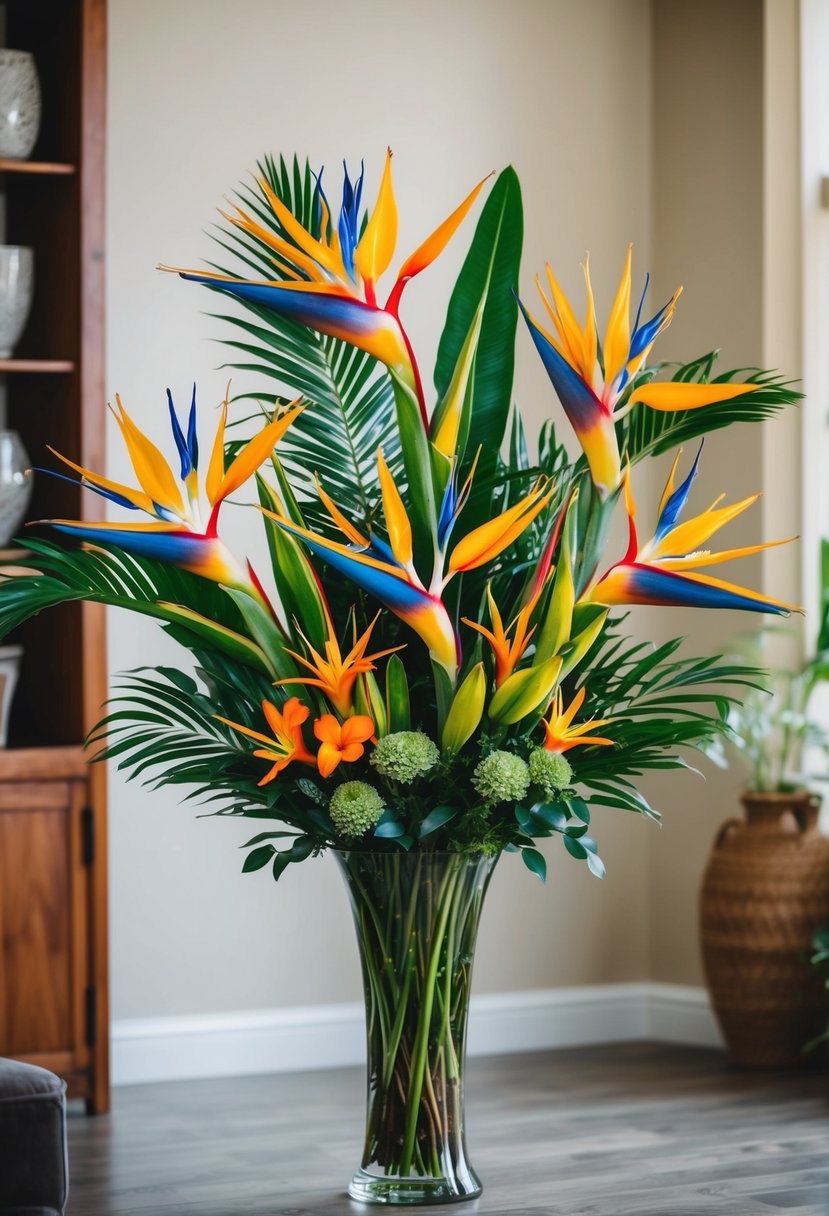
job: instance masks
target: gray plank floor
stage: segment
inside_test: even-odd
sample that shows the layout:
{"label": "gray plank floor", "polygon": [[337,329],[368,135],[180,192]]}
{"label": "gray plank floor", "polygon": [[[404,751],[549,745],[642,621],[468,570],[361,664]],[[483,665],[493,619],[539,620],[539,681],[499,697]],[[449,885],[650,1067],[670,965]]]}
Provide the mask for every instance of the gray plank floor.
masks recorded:
{"label": "gray plank floor", "polygon": [[[466,1094],[469,1154],[484,1183],[484,1197],[453,1210],[484,1216],[697,1216],[702,1213],[720,1216],[829,1216],[829,1073],[814,1070],[797,1073],[751,1074],[732,1070],[719,1052],[641,1043],[471,1060]],[[91,1119],[74,1110],[70,1116],[71,1216],[309,1216],[369,1212],[346,1198],[343,1190],[359,1159],[363,1112],[362,1071],[349,1070],[136,1086],[115,1091],[112,1115]]]}

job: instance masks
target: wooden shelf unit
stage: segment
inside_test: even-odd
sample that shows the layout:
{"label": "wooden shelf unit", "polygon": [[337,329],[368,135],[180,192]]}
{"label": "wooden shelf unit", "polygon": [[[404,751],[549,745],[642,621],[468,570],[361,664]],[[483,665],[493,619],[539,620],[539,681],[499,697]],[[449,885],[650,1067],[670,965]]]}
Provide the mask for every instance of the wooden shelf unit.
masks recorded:
{"label": "wooden shelf unit", "polygon": [[[69,604],[32,619],[7,639],[23,646],[23,661],[11,716],[8,751],[0,752],[0,1053],[41,1063],[67,1077],[70,1096],[84,1098],[90,1111],[106,1111],[109,1103],[107,953],[106,798],[104,765],[87,766],[81,744],[98,717],[107,692],[104,610],[98,605]],[[104,236],[106,77],[106,0],[5,0],[5,44],[34,54],[42,91],[42,124],[32,161],[0,161],[0,191],[6,195],[6,241],[34,248],[35,290],[30,319],[12,359],[0,361],[0,373],[6,373],[8,427],[20,434],[33,467],[47,464],[47,443],[89,468],[105,468]],[[77,486],[36,474],[29,517],[83,517],[89,505]]]}
{"label": "wooden shelf unit", "polygon": [[72,164],[59,162],[27,161],[0,157],[0,173],[11,173],[38,176],[51,175],[66,176],[76,174],[76,166]]}
{"label": "wooden shelf unit", "polygon": [[0,374],[43,373],[49,374],[62,373],[69,373],[75,371],[75,363],[70,360],[42,359],[27,359],[9,358],[0,360]]}

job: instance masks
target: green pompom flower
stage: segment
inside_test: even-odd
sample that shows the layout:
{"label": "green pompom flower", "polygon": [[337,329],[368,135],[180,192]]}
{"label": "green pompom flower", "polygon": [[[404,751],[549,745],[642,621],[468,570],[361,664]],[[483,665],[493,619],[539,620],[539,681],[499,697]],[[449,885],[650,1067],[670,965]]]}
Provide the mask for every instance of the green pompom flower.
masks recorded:
{"label": "green pompom flower", "polygon": [[335,790],[331,797],[329,808],[329,816],[339,832],[345,837],[358,837],[377,825],[382,814],[384,805],[383,800],[376,789],[362,781],[354,780],[344,783]]}
{"label": "green pompom flower", "polygon": [[439,751],[434,742],[423,731],[398,731],[380,738],[370,758],[370,762],[380,774],[404,784],[408,784],[433,769],[439,758]]}
{"label": "green pompom flower", "polygon": [[530,771],[528,765],[520,756],[501,750],[495,750],[479,762],[472,775],[472,783],[487,805],[492,805],[504,801],[519,801],[527,793],[530,783]]}
{"label": "green pompom flower", "polygon": [[529,759],[529,769],[532,782],[541,788],[549,799],[560,791],[569,787],[572,781],[573,771],[569,761],[561,754],[549,751],[543,748],[537,748],[531,752]]}

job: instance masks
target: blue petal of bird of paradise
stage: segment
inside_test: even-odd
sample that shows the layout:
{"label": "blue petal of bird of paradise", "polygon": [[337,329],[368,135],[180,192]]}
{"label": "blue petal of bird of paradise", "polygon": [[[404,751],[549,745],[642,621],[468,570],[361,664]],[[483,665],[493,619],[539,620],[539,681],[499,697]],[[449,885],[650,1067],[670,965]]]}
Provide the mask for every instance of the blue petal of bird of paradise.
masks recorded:
{"label": "blue petal of bird of paradise", "polygon": [[196,429],[196,386],[194,383],[188,421],[188,427],[186,439],[176,414],[171,391],[167,388],[167,396],[171,425],[181,464],[181,478],[183,482],[198,465],[198,447]]}
{"label": "blue petal of bird of paradise", "polygon": [[181,278],[220,289],[232,295],[272,309],[291,320],[356,345],[361,345],[361,339],[368,341],[384,337],[392,340],[389,350],[389,363],[406,356],[393,318],[381,310],[346,295],[317,291],[305,291],[300,288],[288,288],[275,284],[237,282],[216,276],[180,272]]}
{"label": "blue petal of bird of paradise", "polygon": [[343,261],[352,279],[356,281],[354,262],[354,253],[359,240],[359,211],[361,202],[364,172],[364,165],[361,161],[361,173],[352,185],[346,164],[344,161],[343,166],[344,173],[342,206],[338,223],[338,231]]}
{"label": "blue petal of bird of paradise", "polygon": [[291,525],[286,521],[275,519],[279,526],[296,536],[313,552],[326,560],[328,564],[401,615],[417,612],[431,604],[432,600],[428,593],[416,587],[405,578],[378,568],[362,560],[362,554],[355,551],[353,554],[334,544]]}
{"label": "blue petal of bird of paradise", "polygon": [[84,488],[91,490],[103,498],[129,510],[141,510],[136,504],[125,497],[113,491],[97,486],[92,483],[69,477],[53,470],[41,467],[34,467],[33,472],[47,475],[66,482],[76,487],[80,485]]}
{"label": "blue petal of bird of paradise", "polygon": [[445,546],[456,517],[457,503],[456,480],[454,470],[445,488],[440,510],[437,529],[438,545],[442,550]]}
{"label": "blue petal of bird of paradise", "polygon": [[[644,565],[632,565],[625,568],[625,580],[632,602],[660,605],[743,610],[786,616],[789,612],[789,608],[741,592],[715,580],[709,580],[700,575],[688,577],[681,574]],[[596,598],[600,603],[602,589],[598,586]]]}
{"label": "blue petal of bird of paradise", "polygon": [[396,567],[403,569],[394,554],[389,544],[388,544],[374,533],[369,533],[371,543],[370,547],[365,551],[367,555]]}
{"label": "blue petal of bird of paradise", "polygon": [[649,287],[650,279],[650,275],[648,271],[646,274],[642,292],[638,304],[636,316],[633,327],[631,345],[637,332],[640,328],[641,316]]}
{"label": "blue petal of bird of paradise", "polygon": [[[640,356],[654,341],[658,335],[663,324],[665,316],[674,300],[670,300],[648,321],[640,325],[640,318],[649,283],[650,276],[647,275],[642,295],[639,304],[635,323],[630,343],[627,362],[634,360]],[[630,376],[626,365],[620,373],[618,391],[622,391],[628,382]]]}
{"label": "blue petal of bird of paradise", "polygon": [[312,201],[312,213],[315,225],[312,235],[317,235],[324,243],[328,234],[322,230],[323,219],[326,214],[330,217],[331,212],[329,203],[323,187],[324,166],[322,166],[316,178]]}
{"label": "blue petal of bird of paradise", "polygon": [[631,340],[629,356],[629,360],[634,359],[652,344],[659,332],[672,301],[669,300],[651,319],[640,326],[637,320],[637,327],[634,331]]}
{"label": "blue petal of bird of paradise", "polygon": [[48,521],[51,527],[60,532],[75,536],[88,542],[111,545],[135,555],[193,569],[215,569],[215,577],[222,578],[227,577],[228,572],[219,554],[219,542],[211,538],[207,538],[182,531],[152,531],[128,530],[123,528]]}
{"label": "blue petal of bird of paradise", "polygon": [[604,411],[600,402],[592,390],[543,333],[533,322],[523,305],[518,302],[537,350],[571,424],[578,434],[595,427],[604,417]]}
{"label": "blue petal of bird of paradise", "polygon": [[659,516],[655,532],[655,539],[660,540],[672,530],[677,523],[685,505],[692,486],[697,474],[704,443],[704,439],[700,445],[692,467],[687,477],[677,489],[672,493]]}

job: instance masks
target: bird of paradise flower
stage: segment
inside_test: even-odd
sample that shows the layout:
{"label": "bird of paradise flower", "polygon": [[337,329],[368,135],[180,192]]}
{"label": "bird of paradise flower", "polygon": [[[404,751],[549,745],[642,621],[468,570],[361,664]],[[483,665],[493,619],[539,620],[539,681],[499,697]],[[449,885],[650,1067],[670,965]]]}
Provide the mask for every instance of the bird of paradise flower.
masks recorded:
{"label": "bird of paradise flower", "polygon": [[365,350],[387,366],[416,394],[425,430],[429,425],[421,378],[412,347],[398,315],[404,287],[440,255],[468,213],[488,178],[482,179],[451,214],[432,233],[402,264],[384,304],[378,303],[378,281],[390,266],[397,244],[398,212],[392,179],[392,151],[388,150],[375,207],[367,216],[361,235],[363,171],[353,184],[344,165],[342,200],[336,224],[322,185],[322,170],[318,176],[312,229],[306,228],[280,199],[264,176],[258,182],[282,236],[237,206],[234,214],[222,213],[223,217],[268,246],[278,278],[266,281],[247,280],[216,273],[167,267],[183,278],[220,289],[243,300],[262,305],[287,318]]}
{"label": "bird of paradise flower", "polygon": [[634,382],[644,368],[653,343],[671,322],[682,287],[677,289],[669,301],[648,320],[641,319],[650,280],[647,275],[632,327],[630,319],[632,247],[628,249],[622,275],[601,346],[599,340],[589,261],[583,263],[588,306],[584,326],[580,325],[567,298],[559,286],[548,263],[546,270],[550,293],[549,299],[538,276],[535,280],[553,330],[546,329],[519,300],[519,304],[534,343],[569,420],[583,448],[594,484],[605,496],[618,488],[622,479],[622,462],[615,425],[639,404],[660,411],[679,411],[722,403],[758,389],[754,383]]}
{"label": "bird of paradise flower", "polygon": [[[466,533],[449,552],[450,537],[469,494],[475,469],[458,492],[453,473],[445,491],[438,532],[438,545],[432,579],[426,586],[413,564],[413,533],[407,510],[381,451],[378,455],[378,470],[388,541],[372,532],[367,536],[360,532],[319,484],[318,489],[323,504],[350,545],[324,538],[278,513],[262,508],[284,530],[299,538],[312,552],[374,596],[417,633],[427,646],[433,659],[455,680],[460,660],[458,636],[441,594],[454,576],[492,562],[528,527],[550,501],[554,489],[541,478],[525,496],[491,520]],[[320,664],[316,664],[320,678],[324,678]]]}
{"label": "bird of paradise flower", "polygon": [[[80,484],[121,507],[149,515],[153,522],[130,523],[55,519],[38,521],[88,542],[114,544],[129,553],[173,564],[217,582],[250,591],[263,600],[265,596],[249,562],[245,570],[218,536],[219,513],[224,502],[252,476],[272,451],[300,411],[298,403],[277,414],[239,452],[229,466],[225,468],[225,431],[228,409],[227,395],[223,401],[205,481],[205,491],[209,512],[205,524],[201,506],[195,385],[185,433],[177,418],[172,396],[168,389],[168,406],[173,437],[180,460],[180,475],[178,479],[160,450],[136,425],[116,394],[113,413],[124,440],[140,489],[129,487],[90,471],[50,447],[51,453],[76,473]],[[51,470],[41,470],[55,476],[63,476]]]}
{"label": "bird of paradise flower", "polygon": [[792,538],[713,552],[704,547],[715,533],[750,507],[760,496],[755,494],[728,506],[718,506],[725,495],[720,495],[708,509],[683,523],[679,521],[698,471],[702,449],[702,443],[689,473],[679,487],[674,484],[682,450],[677,454],[662,495],[654,537],[643,545],[639,542],[635,520],[636,509],[630,485],[629,470],[624,477],[625,496],[629,525],[629,545],[624,557],[610,568],[587,593],[585,599],[608,606],[634,604],[740,609],[779,615],[802,611],[797,607],[719,579],[697,573],[698,569],[759,553],[769,548],[788,543]]}

